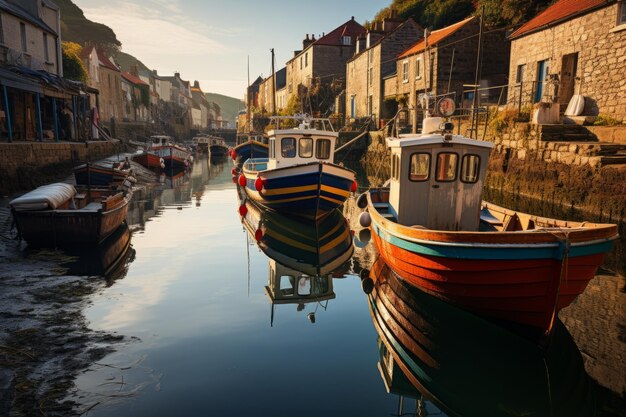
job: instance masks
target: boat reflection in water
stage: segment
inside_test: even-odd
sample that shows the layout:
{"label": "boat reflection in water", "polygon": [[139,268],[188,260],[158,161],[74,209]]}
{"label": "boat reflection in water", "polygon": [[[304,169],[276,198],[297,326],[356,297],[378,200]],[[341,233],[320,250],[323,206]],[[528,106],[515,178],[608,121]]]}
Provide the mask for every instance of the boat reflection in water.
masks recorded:
{"label": "boat reflection in water", "polygon": [[239,210],[243,225],[250,237],[269,258],[268,285],[264,287],[271,304],[271,325],[273,325],[276,305],[295,304],[296,309],[306,315],[310,322],[314,323],[319,308],[326,309],[328,301],[335,298],[333,287],[333,278],[342,278],[348,270],[346,264],[353,254],[352,237],[346,220],[337,209],[319,221],[290,217],[263,209],[245,199],[243,190],[238,188],[241,203]]}
{"label": "boat reflection in water", "polygon": [[134,250],[131,246],[131,233],[128,226],[125,222],[110,235],[99,245],[86,251],[79,252],[75,250],[67,252],[77,258],[62,265],[68,269],[68,274],[73,275],[84,275],[103,276],[108,279],[114,280],[124,275],[124,267],[134,259]]}
{"label": "boat reflection in water", "polygon": [[373,281],[373,289],[368,297],[372,319],[379,336],[380,359],[379,368],[388,391],[399,395],[399,414],[403,413],[403,397],[416,398],[417,415],[428,416],[434,406],[423,400],[430,400],[442,411],[450,416],[594,416],[595,399],[593,383],[586,373],[577,347],[562,323],[558,321],[548,346],[543,348],[507,330],[439,300],[405,283],[379,258],[373,266],[370,276]]}

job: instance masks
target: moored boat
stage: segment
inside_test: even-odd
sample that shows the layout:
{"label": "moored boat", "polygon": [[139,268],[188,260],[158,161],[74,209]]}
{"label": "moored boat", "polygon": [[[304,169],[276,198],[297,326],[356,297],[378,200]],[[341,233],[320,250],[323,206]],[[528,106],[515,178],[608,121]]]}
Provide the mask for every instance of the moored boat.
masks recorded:
{"label": "moored boat", "polygon": [[[597,414],[594,383],[586,372],[580,352],[564,325],[558,320],[548,346],[542,347],[510,331],[429,295],[412,286],[395,274],[380,257],[374,264],[370,275],[374,282],[368,299],[372,320],[379,337],[379,369],[387,388],[401,395],[417,399],[422,410],[418,415],[440,415],[442,410],[448,416],[476,417],[522,416],[591,416]],[[423,399],[433,402],[441,411],[426,412],[426,408],[431,408]]]}
{"label": "moored boat", "polygon": [[[269,158],[249,158],[244,164],[238,182],[245,190],[249,198],[266,208],[302,217],[319,218],[342,205],[351,193],[356,191],[357,186],[354,172],[334,163],[334,151],[338,133],[333,131],[332,126],[327,119],[311,119],[307,117],[273,117],[272,121],[276,124],[276,128],[268,132],[269,140]],[[295,128],[280,128],[280,124],[291,123],[297,123]]]}
{"label": "moored boat", "polygon": [[134,161],[150,169],[160,171],[164,170],[172,172],[184,170],[190,165],[191,157],[191,153],[186,149],[173,143],[172,137],[161,135],[152,136],[148,148],[140,154],[135,155],[133,158]]}
{"label": "moored boat", "polygon": [[268,157],[268,139],[263,134],[251,133],[239,134],[236,139],[236,145],[229,153],[234,162],[237,167],[241,167],[244,162],[251,158],[264,158]]}
{"label": "moored boat", "polygon": [[209,154],[211,158],[220,158],[225,156],[228,154],[229,148],[224,139],[220,137],[211,136],[209,144]]}
{"label": "moored boat", "polygon": [[578,294],[582,293],[617,237],[617,225],[555,220],[512,211],[482,201],[482,191],[486,168],[492,144],[451,134],[451,126],[438,117],[424,120],[425,133],[386,139],[391,151],[391,177],[388,188],[371,190],[359,198],[359,206],[368,208],[361,218],[361,225],[371,226],[373,239],[382,257],[404,279],[416,286],[445,300],[496,320],[519,323],[549,333],[560,309],[569,305]]}
{"label": "moored boat", "polygon": [[71,185],[62,183],[58,183],[42,186],[11,201],[10,205],[20,236],[31,245],[54,246],[62,246],[88,244],[97,244],[102,241],[119,227],[125,219],[128,209],[128,203],[133,194],[114,190],[92,188],[78,189]]}
{"label": "moored boat", "polygon": [[113,166],[109,167],[98,164],[94,164],[87,163],[78,166],[74,168],[74,176],[77,185],[85,185],[105,187],[108,186],[119,186],[128,178],[129,170],[125,169],[118,169]]}

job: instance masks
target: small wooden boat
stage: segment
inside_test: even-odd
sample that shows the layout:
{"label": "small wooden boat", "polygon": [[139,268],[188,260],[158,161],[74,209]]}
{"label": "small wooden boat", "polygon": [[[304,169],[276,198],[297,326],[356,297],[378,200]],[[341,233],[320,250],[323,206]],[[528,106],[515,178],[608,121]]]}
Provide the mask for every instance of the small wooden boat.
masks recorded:
{"label": "small wooden boat", "polygon": [[229,153],[234,162],[237,167],[241,167],[245,161],[251,158],[264,158],[268,157],[268,139],[263,134],[250,133],[246,134],[241,134],[236,137],[236,145]]}
{"label": "small wooden boat", "polygon": [[[581,354],[564,325],[558,320],[548,346],[542,347],[516,334],[420,291],[396,275],[380,257],[374,264],[370,276],[374,282],[368,299],[372,320],[379,337],[379,370],[387,388],[401,395],[418,399],[423,411],[427,406],[423,400],[429,400],[448,416],[478,417],[519,416],[590,416],[597,415],[594,384],[586,373]],[[435,415],[441,414],[428,406]]]}
{"label": "small wooden boat", "polygon": [[[333,163],[335,146],[338,133],[333,131],[332,126],[327,119],[310,119],[306,117],[273,117],[272,121],[276,124],[276,129],[269,131],[269,158],[249,158],[244,164],[238,182],[245,190],[249,198],[266,208],[294,215],[311,218],[319,218],[342,205],[351,193],[357,189],[354,171]],[[281,123],[298,123],[296,128],[279,129]]]}
{"label": "small wooden boat", "polygon": [[360,197],[357,204],[368,209],[360,218],[362,226],[371,226],[373,239],[382,257],[404,280],[447,301],[494,319],[519,323],[549,332],[560,309],[566,307],[585,289],[617,237],[617,225],[555,220],[512,211],[483,202],[481,198],[484,178],[492,143],[475,140],[451,134],[451,127],[443,125],[440,131],[441,118],[424,119],[427,133],[387,139],[392,163],[389,188],[371,190]]}
{"label": "small wooden boat", "polygon": [[[306,312],[306,306],[312,303],[326,307],[327,301],[335,298],[333,287],[333,278],[343,276],[342,269],[353,254],[352,237],[346,220],[337,209],[321,220],[312,222],[285,216],[278,213],[265,210],[246,199],[242,192],[239,211],[245,229],[251,238],[269,258],[268,284],[264,290],[272,305],[271,321],[273,325],[276,305],[298,304],[298,311]],[[310,311],[307,315],[310,321],[315,321],[315,313]]]}
{"label": "small wooden boat", "polygon": [[20,236],[31,245],[52,246],[62,246],[88,244],[98,244],[117,229],[125,219],[128,211],[128,203],[133,194],[109,189],[86,188],[77,190],[73,185],[57,183],[40,187],[11,201],[10,205]]}
{"label": "small wooden boat", "polygon": [[122,185],[123,183],[128,177],[130,171],[125,169],[119,169],[112,166],[110,167],[104,166],[100,164],[94,164],[86,163],[78,166],[74,168],[74,172],[75,180],[77,185],[87,185],[99,187],[116,186]]}

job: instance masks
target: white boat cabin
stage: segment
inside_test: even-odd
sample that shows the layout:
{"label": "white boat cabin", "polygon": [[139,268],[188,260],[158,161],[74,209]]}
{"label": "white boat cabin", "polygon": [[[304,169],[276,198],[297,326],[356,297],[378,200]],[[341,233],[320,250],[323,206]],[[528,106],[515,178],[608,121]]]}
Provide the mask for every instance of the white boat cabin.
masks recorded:
{"label": "white boat cabin", "polygon": [[269,149],[267,169],[273,169],[306,164],[313,162],[334,163],[334,154],[338,133],[334,131],[328,119],[306,119],[290,116],[284,117],[273,117],[278,126],[283,120],[297,120],[298,126],[284,129],[276,128],[268,132],[269,140]]}
{"label": "white boat cabin", "polygon": [[273,304],[296,304],[322,301],[335,298],[335,294],[333,290],[332,274],[322,275],[310,275],[287,267],[279,263],[272,259],[269,259],[269,271],[268,284],[265,288],[265,292]]}
{"label": "white boat cabin", "polygon": [[172,137],[164,135],[156,135],[150,137],[150,142],[149,147],[153,148],[156,147],[171,145],[174,142]]}
{"label": "white boat cabin", "polygon": [[[460,231],[477,231],[479,227],[483,185],[489,157],[494,143],[470,139],[460,135],[453,135],[450,130],[434,131],[430,129],[430,133],[415,135],[402,135],[398,138],[387,138],[387,144],[391,150],[391,169],[388,212],[400,224],[408,226],[422,227],[433,230]],[[425,126],[430,125],[425,119]]]}
{"label": "white boat cabin", "polygon": [[249,133],[245,134],[238,134],[236,138],[236,146],[252,141],[264,144],[268,144],[268,139],[263,134],[257,133]]}

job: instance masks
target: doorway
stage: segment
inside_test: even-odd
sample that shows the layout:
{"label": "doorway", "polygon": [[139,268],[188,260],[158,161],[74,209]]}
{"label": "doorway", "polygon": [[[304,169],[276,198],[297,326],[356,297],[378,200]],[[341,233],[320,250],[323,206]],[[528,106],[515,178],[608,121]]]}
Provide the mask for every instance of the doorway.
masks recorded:
{"label": "doorway", "polygon": [[577,70],[578,53],[563,55],[562,60],[559,88],[559,103],[564,105],[568,104],[575,92],[575,85]]}
{"label": "doorway", "polygon": [[548,65],[547,60],[537,62],[537,71],[536,86],[534,98],[534,102],[540,102],[542,98],[545,85],[545,81],[547,77],[548,71]]}

